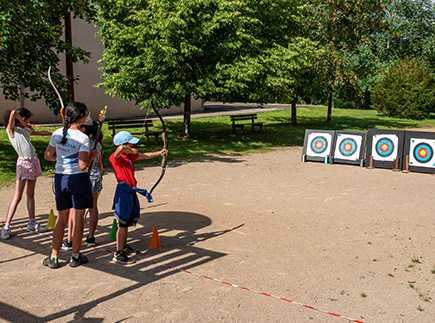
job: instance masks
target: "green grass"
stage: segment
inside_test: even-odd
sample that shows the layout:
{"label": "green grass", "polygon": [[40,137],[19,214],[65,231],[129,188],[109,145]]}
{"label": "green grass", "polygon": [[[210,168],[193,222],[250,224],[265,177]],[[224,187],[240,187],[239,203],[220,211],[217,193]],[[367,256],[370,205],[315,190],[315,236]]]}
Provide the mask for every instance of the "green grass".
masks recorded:
{"label": "green grass", "polygon": [[[423,127],[435,127],[435,118],[422,121],[408,120],[379,116],[375,110],[360,110],[334,109],[332,113],[332,119],[330,123],[326,122],[326,107],[318,107],[314,108],[298,108],[298,126],[290,126],[290,110],[283,110],[258,113],[258,121],[264,122],[263,133],[251,133],[249,127],[243,135],[237,133],[233,136],[229,116],[193,118],[191,122],[191,138],[186,139],[181,136],[183,132],[183,119],[165,120],[168,132],[169,148],[168,162],[184,163],[193,158],[215,155],[239,154],[253,152],[261,152],[281,147],[302,146],[304,137],[305,129],[366,131],[370,128],[378,128],[401,129]],[[17,155],[8,140],[5,129],[0,129],[0,187],[14,182],[16,159]],[[36,137],[31,138],[40,159],[44,175],[52,174],[54,167],[54,163],[45,161],[43,155],[50,137]],[[103,144],[103,159],[104,167],[110,166],[108,158],[114,150],[111,139],[111,135],[106,124],[103,128],[104,139]],[[141,149],[142,152],[160,150],[161,146],[150,145],[149,147]],[[142,163],[160,164],[160,158],[144,161]],[[55,128],[39,127],[38,130],[53,130]],[[145,143],[145,138],[141,137],[141,143]],[[141,130],[141,126],[137,130]]]}

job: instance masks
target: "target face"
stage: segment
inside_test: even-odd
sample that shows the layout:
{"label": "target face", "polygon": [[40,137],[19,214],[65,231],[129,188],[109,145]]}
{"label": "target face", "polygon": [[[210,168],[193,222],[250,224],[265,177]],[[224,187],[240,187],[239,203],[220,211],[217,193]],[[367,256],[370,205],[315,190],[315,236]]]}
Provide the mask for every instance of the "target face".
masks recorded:
{"label": "target face", "polygon": [[332,135],[328,133],[314,133],[314,132],[309,134],[308,139],[307,151],[307,155],[313,157],[325,157],[330,155],[332,138]]}
{"label": "target face", "polygon": [[358,135],[342,134],[338,134],[337,137],[336,147],[335,151],[334,158],[343,159],[354,161],[358,161],[360,158],[360,151],[361,147],[362,137]]}
{"label": "target face", "polygon": [[435,168],[435,161],[434,154],[435,140],[431,139],[411,138],[410,146],[409,163],[410,166],[415,166]]}
{"label": "target face", "polygon": [[399,139],[397,135],[391,134],[392,135],[386,134],[381,134],[379,135],[374,135],[372,143],[372,155],[374,160],[381,161],[393,161],[397,158],[398,150],[398,143]]}

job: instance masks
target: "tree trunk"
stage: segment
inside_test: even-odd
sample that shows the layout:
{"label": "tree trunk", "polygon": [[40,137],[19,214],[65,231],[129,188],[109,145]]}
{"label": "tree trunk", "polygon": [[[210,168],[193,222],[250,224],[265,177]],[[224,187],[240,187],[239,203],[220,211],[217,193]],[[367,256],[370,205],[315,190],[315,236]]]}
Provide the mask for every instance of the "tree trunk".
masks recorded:
{"label": "tree trunk", "polygon": [[328,94],[328,105],[327,120],[325,121],[329,122],[331,121],[332,109],[332,101],[333,93],[332,88],[330,88]]}
{"label": "tree trunk", "polygon": [[291,104],[291,125],[297,125],[297,121],[296,98],[293,98]]}
{"label": "tree trunk", "polygon": [[191,107],[191,96],[190,94],[186,94],[184,97],[184,131],[183,135],[185,138],[189,138],[190,136]]}
{"label": "tree trunk", "polygon": [[[66,66],[67,78],[69,86],[68,92],[69,92],[70,99],[73,103],[75,101],[74,80],[73,82],[74,77],[73,68],[73,63],[70,57],[66,56]],[[69,43],[72,47],[72,31],[71,18],[71,14],[69,11],[65,16],[65,41]]]}

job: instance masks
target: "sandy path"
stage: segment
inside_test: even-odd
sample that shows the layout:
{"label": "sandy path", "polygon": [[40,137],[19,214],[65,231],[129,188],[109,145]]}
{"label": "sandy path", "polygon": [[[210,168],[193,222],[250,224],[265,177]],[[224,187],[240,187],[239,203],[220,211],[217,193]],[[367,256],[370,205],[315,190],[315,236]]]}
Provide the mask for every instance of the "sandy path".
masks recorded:
{"label": "sandy path", "polygon": [[[101,218],[97,232],[98,249],[82,248],[90,260],[89,264],[74,269],[66,266],[54,271],[42,266],[42,260],[50,252],[51,238],[19,230],[26,222],[25,202],[21,204],[13,223],[15,236],[9,241],[0,241],[0,270],[2,277],[0,292],[0,321],[25,322],[64,322],[73,320],[95,322],[346,322],[344,318],[336,317],[278,299],[262,295],[166,267],[175,266],[189,271],[281,297],[364,322],[435,322],[435,268],[434,249],[435,243],[434,206],[435,177],[425,174],[407,174],[378,169],[373,170],[352,166],[300,162],[302,148],[289,148],[267,153],[237,156],[217,156],[184,163],[170,163],[166,175],[154,194],[155,203],[149,204],[142,198],[142,219],[130,235],[131,245],[143,250],[140,261],[128,268],[110,261],[115,242],[108,240],[113,219],[111,206],[115,183],[114,175],[110,172],[105,178],[100,203]],[[45,224],[50,210],[54,207],[54,197],[51,191],[51,177],[37,180],[37,218]],[[147,167],[137,173],[138,181],[148,188],[160,175],[159,167]],[[163,248],[159,250],[147,250],[154,225],[158,227]],[[13,188],[2,188],[0,212],[4,218],[7,207],[13,195]],[[65,265],[70,253],[61,251],[61,259]]]}

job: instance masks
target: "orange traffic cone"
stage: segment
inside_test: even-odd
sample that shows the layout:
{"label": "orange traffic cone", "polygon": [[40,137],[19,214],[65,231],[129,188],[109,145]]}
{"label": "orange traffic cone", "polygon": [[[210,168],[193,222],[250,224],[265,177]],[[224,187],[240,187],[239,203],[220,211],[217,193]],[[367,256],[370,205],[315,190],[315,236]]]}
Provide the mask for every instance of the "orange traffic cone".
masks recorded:
{"label": "orange traffic cone", "polygon": [[53,209],[51,209],[49,215],[47,226],[47,229],[52,230],[50,229],[54,229],[55,225],[55,219]]}
{"label": "orange traffic cone", "polygon": [[159,237],[157,227],[155,226],[154,228],[152,237],[151,242],[149,248],[150,249],[160,249],[162,248]]}

